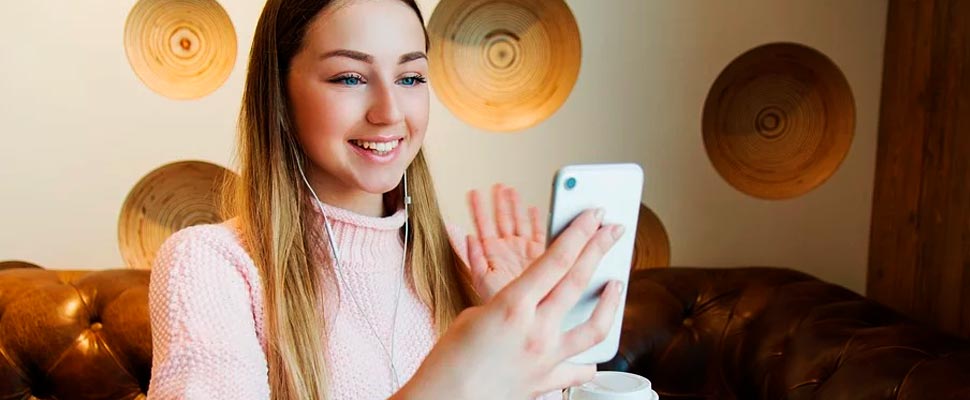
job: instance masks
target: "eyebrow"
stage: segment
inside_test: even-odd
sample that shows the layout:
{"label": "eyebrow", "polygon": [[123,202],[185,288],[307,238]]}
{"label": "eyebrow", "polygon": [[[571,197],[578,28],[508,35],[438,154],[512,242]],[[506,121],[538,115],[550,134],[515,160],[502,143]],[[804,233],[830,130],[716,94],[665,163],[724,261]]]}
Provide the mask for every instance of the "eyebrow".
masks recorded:
{"label": "eyebrow", "polygon": [[[333,57],[343,57],[367,63],[373,63],[374,59],[371,55],[361,52],[353,50],[339,49],[322,54],[319,58],[321,60],[327,59]],[[420,59],[427,59],[427,55],[423,52],[419,51],[407,53],[399,58],[398,64],[402,64]]]}
{"label": "eyebrow", "polygon": [[402,55],[399,60],[399,64],[403,64],[412,61],[420,59],[427,59],[427,55],[423,52],[419,51],[415,51]]}

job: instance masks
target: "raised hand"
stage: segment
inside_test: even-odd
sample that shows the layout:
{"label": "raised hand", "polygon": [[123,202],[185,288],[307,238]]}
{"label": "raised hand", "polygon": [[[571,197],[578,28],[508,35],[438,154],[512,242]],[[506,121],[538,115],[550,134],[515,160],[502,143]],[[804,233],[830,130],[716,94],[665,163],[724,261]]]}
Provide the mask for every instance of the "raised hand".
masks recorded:
{"label": "raised hand", "polygon": [[472,262],[471,269],[472,281],[482,301],[487,301],[512,280],[519,276],[525,267],[541,256],[545,250],[546,235],[538,207],[529,207],[527,221],[517,190],[496,183],[492,188],[493,214],[491,219],[477,189],[470,191],[468,197],[469,204],[478,236],[468,235],[467,239],[469,250],[476,246],[481,247],[486,263],[477,265]]}

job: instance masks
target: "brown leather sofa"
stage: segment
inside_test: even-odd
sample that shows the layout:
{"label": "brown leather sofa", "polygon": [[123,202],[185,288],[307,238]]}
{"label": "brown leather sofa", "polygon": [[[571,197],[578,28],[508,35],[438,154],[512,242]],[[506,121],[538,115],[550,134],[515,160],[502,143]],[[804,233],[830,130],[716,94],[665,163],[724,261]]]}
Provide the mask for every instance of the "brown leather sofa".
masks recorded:
{"label": "brown leather sofa", "polygon": [[841,287],[792,270],[772,268],[737,268],[725,269],[669,268],[636,271],[631,279],[619,355],[601,368],[633,372],[650,378],[662,399],[732,399],[909,400],[947,400],[970,399],[970,342],[926,328],[877,303]]}
{"label": "brown leather sofa", "polygon": [[21,399],[143,399],[148,387],[151,364],[151,335],[148,311],[148,271],[119,269],[95,272],[46,270],[29,264],[0,263],[0,400]]}
{"label": "brown leather sofa", "polygon": [[[632,371],[650,378],[662,399],[970,399],[970,342],[928,329],[850,291],[792,270],[769,268],[696,269],[689,267],[636,270],[631,281],[620,354],[600,368]],[[88,272],[51,271],[27,264],[0,264],[0,399],[131,399],[144,397],[150,378],[151,343],[147,304],[148,271],[127,270]]]}

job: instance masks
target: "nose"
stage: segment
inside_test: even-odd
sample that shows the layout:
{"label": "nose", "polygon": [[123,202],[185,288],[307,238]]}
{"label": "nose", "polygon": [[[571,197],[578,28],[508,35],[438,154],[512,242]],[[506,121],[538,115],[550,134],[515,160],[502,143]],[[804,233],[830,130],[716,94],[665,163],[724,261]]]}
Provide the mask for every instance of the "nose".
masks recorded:
{"label": "nose", "polygon": [[400,109],[398,102],[392,87],[388,85],[381,83],[371,85],[372,91],[372,101],[367,113],[367,119],[371,124],[380,125],[393,125],[400,122],[403,118],[403,114]]}

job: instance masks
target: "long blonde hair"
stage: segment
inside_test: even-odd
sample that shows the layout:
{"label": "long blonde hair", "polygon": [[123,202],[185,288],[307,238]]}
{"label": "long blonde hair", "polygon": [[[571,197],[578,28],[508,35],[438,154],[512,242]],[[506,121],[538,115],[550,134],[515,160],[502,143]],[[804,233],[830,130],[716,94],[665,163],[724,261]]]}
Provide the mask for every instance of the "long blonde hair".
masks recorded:
{"label": "long blonde hair", "polygon": [[[234,216],[245,246],[259,271],[264,290],[264,313],[270,388],[274,399],[325,400],[328,386],[324,358],[324,321],[318,310],[322,309],[321,267],[312,250],[322,243],[318,227],[314,225],[307,190],[301,183],[296,164],[307,160],[296,138],[284,82],[292,59],[302,48],[307,26],[334,1],[328,0],[268,0],[258,22],[253,42],[240,115],[236,160],[241,178],[225,192],[224,215]],[[442,333],[461,311],[479,301],[472,287],[466,267],[450,245],[446,228],[441,216],[428,166],[422,150],[406,171],[413,200],[410,215],[411,237],[407,246],[409,276],[420,298],[432,311],[437,332]],[[385,204],[391,207],[401,207],[399,188],[385,195]],[[424,21],[414,0],[402,0],[413,8],[423,27]]]}

